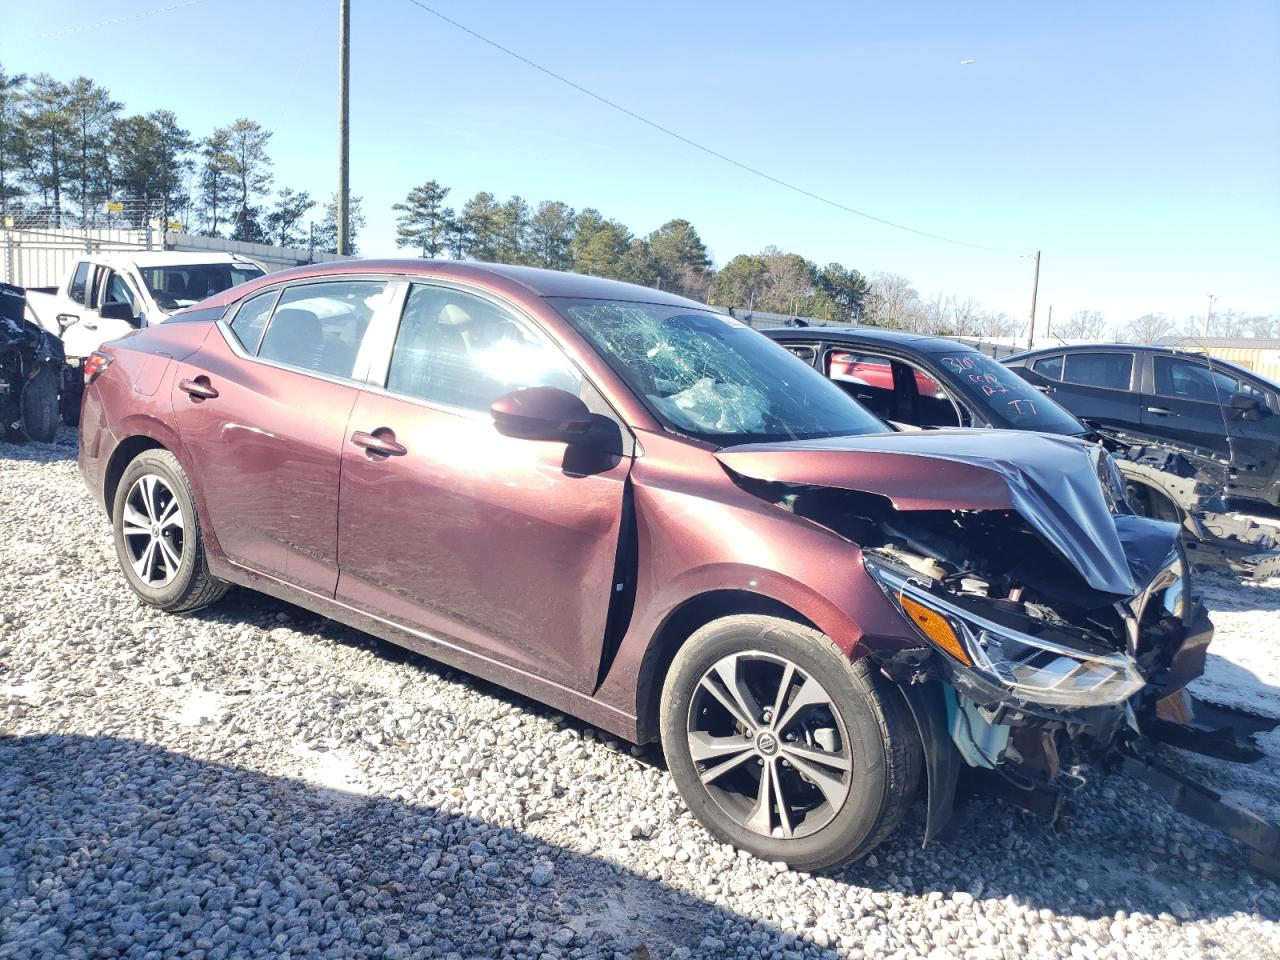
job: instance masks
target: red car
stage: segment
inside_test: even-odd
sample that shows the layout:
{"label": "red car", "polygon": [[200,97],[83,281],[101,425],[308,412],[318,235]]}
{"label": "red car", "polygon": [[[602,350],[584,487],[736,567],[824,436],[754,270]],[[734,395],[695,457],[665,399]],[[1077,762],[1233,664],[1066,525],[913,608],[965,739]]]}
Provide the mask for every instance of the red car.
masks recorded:
{"label": "red car", "polygon": [[715,835],[757,855],[811,870],[862,856],[895,828],[925,775],[929,837],[945,822],[963,765],[1042,808],[1074,782],[1073,765],[1132,743],[1133,730],[1188,704],[1181,687],[1199,672],[1212,627],[1191,593],[1175,527],[1129,515],[1099,449],[1069,438],[981,430],[894,434],[821,374],[749,328],[687,299],[602,279],[490,264],[385,261],[313,265],[259,278],[104,347],[87,363],[79,464],[90,490],[110,515],[123,576],[145,602],[178,613],[212,603],[233,583],[277,596],[522,692],[638,743],[659,739],[684,800]]}

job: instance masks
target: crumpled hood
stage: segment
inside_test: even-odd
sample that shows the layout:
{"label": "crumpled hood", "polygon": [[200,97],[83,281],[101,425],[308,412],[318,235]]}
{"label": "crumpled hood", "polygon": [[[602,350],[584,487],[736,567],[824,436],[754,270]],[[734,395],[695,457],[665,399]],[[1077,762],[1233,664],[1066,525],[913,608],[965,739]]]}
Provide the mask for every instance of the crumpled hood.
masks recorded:
{"label": "crumpled hood", "polygon": [[[1080,572],[1090,587],[1119,596],[1132,596],[1140,589],[1099,478],[1102,448],[1073,438],[1022,431],[941,430],[743,445],[721,449],[715,456],[732,472],[759,480],[831,487],[882,495],[899,511],[940,510],[1014,510]],[[1177,540],[1177,526],[1168,524],[1168,552]]]}

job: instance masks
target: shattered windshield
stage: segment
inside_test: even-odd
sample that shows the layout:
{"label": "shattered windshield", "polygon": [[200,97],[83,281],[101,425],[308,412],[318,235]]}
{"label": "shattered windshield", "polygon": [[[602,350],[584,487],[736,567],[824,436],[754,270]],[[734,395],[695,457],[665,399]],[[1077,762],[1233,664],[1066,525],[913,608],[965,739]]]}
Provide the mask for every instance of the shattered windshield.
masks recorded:
{"label": "shattered windshield", "polygon": [[951,385],[988,413],[993,426],[1079,436],[1086,430],[1081,423],[1053,400],[1038,391],[1014,371],[978,351],[961,349],[940,352],[935,357],[937,364],[946,374]]}
{"label": "shattered windshield", "polygon": [[226,263],[141,267],[139,273],[160,309],[172,312],[198,302],[232,287],[261,276],[265,273],[253,263]]}
{"label": "shattered windshield", "polygon": [[549,302],[588,340],[661,422],[678,432],[720,444],[814,438],[887,432],[887,428],[825,377],[760,334],[733,319],[712,312],[638,302],[549,298]]}

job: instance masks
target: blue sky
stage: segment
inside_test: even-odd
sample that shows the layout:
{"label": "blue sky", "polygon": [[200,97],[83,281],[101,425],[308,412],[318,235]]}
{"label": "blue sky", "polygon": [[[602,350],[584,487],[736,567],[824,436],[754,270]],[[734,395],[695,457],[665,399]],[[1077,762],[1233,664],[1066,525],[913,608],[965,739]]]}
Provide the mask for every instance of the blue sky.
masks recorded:
{"label": "blue sky", "polygon": [[[1091,307],[1119,324],[1143,312],[1202,313],[1210,292],[1218,309],[1280,313],[1280,4],[1273,2],[995,3],[558,2],[524,3],[423,0],[469,27],[682,134],[825,197],[916,228],[1010,251],[1043,250],[1039,317]],[[693,221],[719,263],[771,243],[817,260],[905,274],[923,291],[970,295],[992,308],[1025,316],[1031,287],[1030,259],[931,241],[831,209],[708,157],[524,66],[400,0],[352,0],[352,182],[370,221],[359,242],[366,255],[395,254],[392,203],[430,177],[452,187],[457,205],[479,189],[596,207],[642,234],[679,215]],[[10,71],[90,75],[136,112],[169,107],[197,135],[245,115],[273,129],[276,183],[329,196],[336,162],[336,0],[220,0],[60,37],[26,40],[38,34],[166,6],[166,0],[6,0],[0,8],[0,62]]]}

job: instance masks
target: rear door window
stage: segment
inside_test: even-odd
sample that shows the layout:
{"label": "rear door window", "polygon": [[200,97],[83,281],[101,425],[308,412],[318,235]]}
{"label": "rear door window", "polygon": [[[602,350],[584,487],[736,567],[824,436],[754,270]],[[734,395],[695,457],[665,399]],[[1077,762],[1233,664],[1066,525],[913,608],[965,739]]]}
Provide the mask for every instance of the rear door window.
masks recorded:
{"label": "rear door window", "polygon": [[1034,372],[1048,379],[1061,380],[1063,368],[1063,356],[1057,355],[1036,360],[1031,367]]}
{"label": "rear door window", "polygon": [[285,288],[272,315],[258,351],[259,357],[306,371],[344,379],[352,377],[357,354],[370,320],[385,298],[387,283],[379,279],[302,284]]}
{"label": "rear door window", "polygon": [[1067,355],[1063,380],[1069,383],[1120,390],[1130,390],[1133,365],[1133,354],[1114,352],[1099,353],[1073,353]]}

